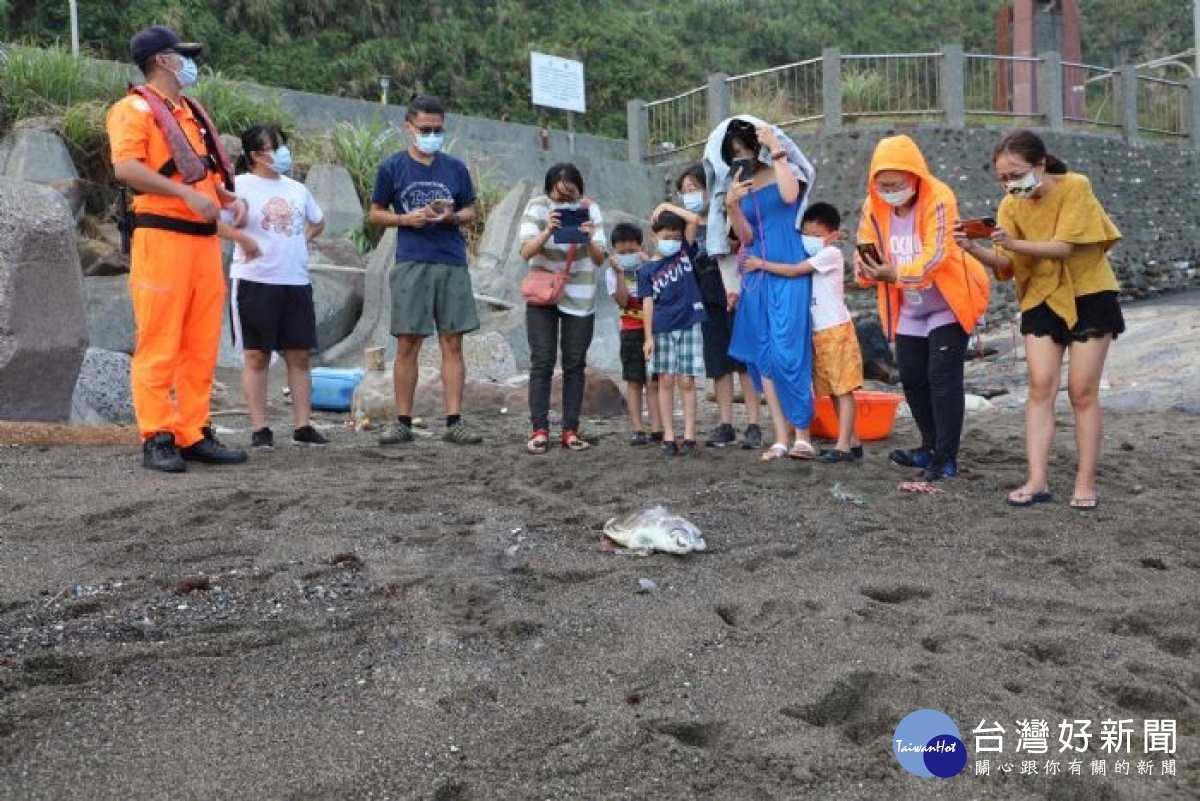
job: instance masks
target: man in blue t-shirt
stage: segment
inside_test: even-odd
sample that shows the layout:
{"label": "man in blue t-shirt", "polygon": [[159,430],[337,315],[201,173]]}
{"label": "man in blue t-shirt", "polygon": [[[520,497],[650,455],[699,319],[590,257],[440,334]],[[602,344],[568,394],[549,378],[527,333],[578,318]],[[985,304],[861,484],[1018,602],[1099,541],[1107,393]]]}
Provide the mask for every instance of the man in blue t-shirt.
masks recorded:
{"label": "man in blue t-shirt", "polygon": [[[693,455],[696,450],[695,430],[696,412],[695,379],[704,372],[701,326],[706,316],[692,261],[696,254],[696,221],[689,223],[671,211],[659,211],[653,222],[657,250],[661,258],[640,268],[637,273],[638,295],[643,301],[644,351],[647,360],[653,359],[650,372],[658,377],[660,413],[664,432],[663,451],[665,455]],[[681,447],[676,444],[673,425],[674,389],[677,382],[682,396],[684,416],[684,439]]]}
{"label": "man in blue t-shirt", "polygon": [[419,94],[411,100],[406,116],[406,129],[411,138],[409,148],[388,158],[378,169],[368,220],[372,225],[398,227],[396,259],[388,275],[392,299],[391,332],[398,339],[393,374],[398,421],[385,427],[379,441],[382,446],[412,441],[412,409],[418,378],[418,355],[424,339],[436,332],[439,339],[446,419],[445,440],[457,444],[477,444],[483,440],[461,420],[461,406],[465,381],[465,366],[462,349],[462,336],[480,327],[467,265],[466,241],[460,227],[474,222],[476,197],[467,166],[461,160],[440,151],[443,143],[445,114],[440,100]]}

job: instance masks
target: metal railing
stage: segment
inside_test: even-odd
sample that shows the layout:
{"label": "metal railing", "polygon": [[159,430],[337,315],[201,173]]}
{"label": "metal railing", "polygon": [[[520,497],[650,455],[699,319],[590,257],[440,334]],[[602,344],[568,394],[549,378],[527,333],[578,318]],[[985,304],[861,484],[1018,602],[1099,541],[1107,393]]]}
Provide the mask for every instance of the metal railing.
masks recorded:
{"label": "metal railing", "polygon": [[840,72],[843,114],[852,117],[876,117],[937,116],[942,110],[939,71],[940,53],[917,53],[912,54],[858,55],[842,55]]}
{"label": "metal railing", "polygon": [[728,78],[725,82],[729,97],[731,114],[747,114],[770,120],[783,128],[823,119],[821,58],[814,58],[787,65]]}
{"label": "metal railing", "polygon": [[675,96],[646,104],[649,156],[671,154],[702,148],[709,131],[707,112],[707,87],[700,87]]}
{"label": "metal railing", "polygon": [[1062,65],[1064,100],[1064,121],[1088,127],[1115,128],[1122,126],[1121,105],[1120,71],[1084,64],[1064,61]]}
{"label": "metal railing", "polygon": [[1189,134],[1187,122],[1190,106],[1190,94],[1186,85],[1182,83],[1149,76],[1137,76],[1137,96],[1138,130],[1165,137],[1184,137]]}
{"label": "metal railing", "polygon": [[904,54],[844,55],[835,48],[827,48],[820,57],[737,76],[712,75],[707,85],[651,103],[631,101],[629,123],[630,157],[660,162],[701,151],[714,122],[742,112],[755,115],[785,128],[809,126],[829,131],[858,122],[931,120],[959,126],[974,121],[1009,120],[1059,131],[1078,128],[1121,134],[1131,140],[1143,135],[1169,139],[1200,150],[1200,111],[1192,97],[1200,91],[1200,78],[1184,83],[1137,75],[1131,66],[1114,69],[1063,61],[1053,52],[1038,57],[965,54],[959,46],[947,46],[940,52]]}
{"label": "metal railing", "polygon": [[1030,91],[1030,87],[1037,87],[1042,76],[1038,72],[1041,60],[1037,58],[970,54],[964,54],[964,100],[965,114],[971,116],[1013,118],[1035,118],[1041,116],[1036,92]]}

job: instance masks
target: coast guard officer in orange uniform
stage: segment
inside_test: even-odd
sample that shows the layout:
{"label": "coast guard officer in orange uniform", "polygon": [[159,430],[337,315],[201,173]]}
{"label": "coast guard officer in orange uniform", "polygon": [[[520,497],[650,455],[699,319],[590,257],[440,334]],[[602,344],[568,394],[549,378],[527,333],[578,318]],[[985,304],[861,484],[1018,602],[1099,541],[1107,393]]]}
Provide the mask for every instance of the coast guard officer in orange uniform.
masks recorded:
{"label": "coast guard officer in orange uniform", "polygon": [[216,223],[223,208],[234,226],[243,224],[247,205],[233,196],[232,168],[212,122],[201,106],[181,93],[199,77],[194,59],[203,46],[184,42],[172,30],[157,25],[139,32],[131,39],[131,54],[147,81],[109,109],[107,127],[116,178],[134,190],[133,230],[129,282],[137,333],[131,376],[134,409],[143,441],[143,466],[165,472],[185,472],[188,461],[227,465],[246,461],[246,451],[226,447],[217,441],[209,423],[210,397],[217,358],[226,290]]}

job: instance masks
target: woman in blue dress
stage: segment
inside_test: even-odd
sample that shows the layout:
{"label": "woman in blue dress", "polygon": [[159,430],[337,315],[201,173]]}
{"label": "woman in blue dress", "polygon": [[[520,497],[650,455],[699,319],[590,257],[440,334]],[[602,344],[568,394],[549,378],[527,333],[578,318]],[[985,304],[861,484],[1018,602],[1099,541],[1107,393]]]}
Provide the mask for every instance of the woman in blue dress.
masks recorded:
{"label": "woman in blue dress", "polygon": [[[811,385],[811,276],[784,276],[762,269],[763,262],[794,265],[808,258],[796,227],[809,188],[794,173],[787,150],[771,127],[736,118],[728,122],[720,154],[733,173],[725,201],[727,215],[742,246],[739,259],[743,271],[741,295],[730,345],[730,356],[747,363],[756,381],[761,380],[774,426],[775,442],[761,457],[769,461],[786,455],[805,460],[816,456],[807,431],[814,413]],[[796,429],[796,440],[788,450],[789,424]]]}

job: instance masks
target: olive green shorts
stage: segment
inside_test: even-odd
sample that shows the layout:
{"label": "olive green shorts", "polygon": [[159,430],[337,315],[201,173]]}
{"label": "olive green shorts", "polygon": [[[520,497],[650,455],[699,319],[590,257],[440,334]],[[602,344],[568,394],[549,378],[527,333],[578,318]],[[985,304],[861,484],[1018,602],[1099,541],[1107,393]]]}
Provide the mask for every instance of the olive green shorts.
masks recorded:
{"label": "olive green shorts", "polygon": [[467,333],[478,329],[480,325],[470,277],[467,267],[430,263],[405,261],[392,264],[389,277],[392,304],[390,329],[393,336],[410,335],[429,336],[435,334]]}

